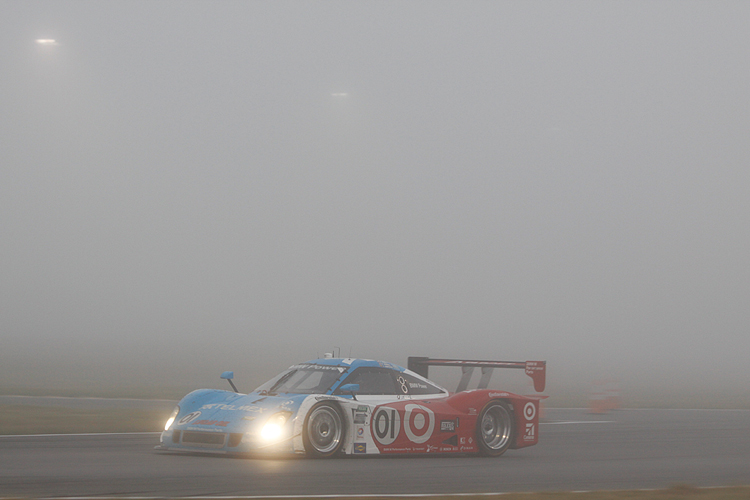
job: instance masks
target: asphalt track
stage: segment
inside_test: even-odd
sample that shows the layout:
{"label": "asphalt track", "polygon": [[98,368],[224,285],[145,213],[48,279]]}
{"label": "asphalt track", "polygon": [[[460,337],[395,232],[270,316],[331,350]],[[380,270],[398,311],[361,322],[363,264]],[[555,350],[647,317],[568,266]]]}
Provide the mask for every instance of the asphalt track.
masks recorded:
{"label": "asphalt track", "polygon": [[581,410],[548,410],[540,435],[540,444],[529,449],[508,452],[500,458],[456,457],[351,458],[334,460],[235,458],[154,453],[159,434],[0,437],[0,497],[121,496],[204,496],[405,494],[663,488],[678,484],[717,486],[750,484],[750,410],[620,410],[607,415],[590,415]]}

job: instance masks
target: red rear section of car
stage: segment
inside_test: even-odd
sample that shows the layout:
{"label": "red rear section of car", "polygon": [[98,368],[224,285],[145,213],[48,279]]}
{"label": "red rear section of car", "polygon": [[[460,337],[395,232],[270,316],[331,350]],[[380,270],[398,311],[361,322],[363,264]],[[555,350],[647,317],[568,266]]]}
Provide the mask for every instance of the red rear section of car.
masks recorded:
{"label": "red rear section of car", "polygon": [[478,443],[477,420],[482,410],[490,401],[497,400],[507,403],[512,411],[514,424],[512,441],[509,448],[520,448],[536,444],[538,440],[539,408],[539,399],[526,397],[506,392],[485,389],[458,393],[447,398],[416,400],[404,400],[378,406],[373,412],[370,428],[374,442],[382,454],[405,453],[471,453],[480,451]]}

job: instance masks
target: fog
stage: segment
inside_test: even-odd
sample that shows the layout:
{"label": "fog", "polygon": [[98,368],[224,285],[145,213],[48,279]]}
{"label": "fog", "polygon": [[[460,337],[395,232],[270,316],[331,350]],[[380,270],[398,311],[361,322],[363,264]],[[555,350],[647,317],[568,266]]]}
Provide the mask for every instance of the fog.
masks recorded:
{"label": "fog", "polygon": [[750,211],[749,3],[743,2],[70,2],[3,1],[0,27],[0,390],[11,392],[64,390],[82,393],[164,388],[224,387],[217,374],[231,368],[245,390],[287,367],[338,347],[342,354],[405,363],[408,355],[510,360],[547,360],[549,395],[588,389],[593,380],[617,379],[632,395],[681,391],[707,397],[712,390],[749,397]]}

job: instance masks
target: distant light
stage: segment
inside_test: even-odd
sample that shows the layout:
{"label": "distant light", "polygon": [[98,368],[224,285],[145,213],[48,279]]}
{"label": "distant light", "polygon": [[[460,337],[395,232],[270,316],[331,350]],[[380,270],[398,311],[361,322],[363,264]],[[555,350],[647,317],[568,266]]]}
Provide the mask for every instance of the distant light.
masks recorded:
{"label": "distant light", "polygon": [[343,93],[344,92],[340,93],[332,93],[331,96],[334,97],[348,97],[349,94],[347,93]]}
{"label": "distant light", "polygon": [[56,41],[57,40],[52,39],[38,39],[36,40],[37,44],[47,46],[56,46],[60,44]]}

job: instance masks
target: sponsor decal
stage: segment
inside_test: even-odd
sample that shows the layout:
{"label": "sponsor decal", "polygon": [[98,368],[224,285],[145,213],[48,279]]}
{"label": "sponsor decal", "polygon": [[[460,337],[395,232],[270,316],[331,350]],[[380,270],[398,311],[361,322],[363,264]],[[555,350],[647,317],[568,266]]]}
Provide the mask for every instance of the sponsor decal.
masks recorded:
{"label": "sponsor decal", "polygon": [[337,398],[330,396],[317,396],[314,398],[318,401],[329,400],[336,400]]}
{"label": "sponsor decal", "polygon": [[430,453],[428,452],[438,451],[439,447],[437,446],[431,445],[427,445],[427,447],[426,452]]}
{"label": "sponsor decal", "polygon": [[533,420],[536,414],[536,409],[535,405],[531,402],[528,402],[524,407],[524,417],[528,420]]}
{"label": "sponsor decal", "polygon": [[536,415],[536,408],[533,402],[527,402],[524,407],[523,412],[525,419],[529,421],[525,423],[525,427],[523,439],[525,441],[535,441],[536,437],[535,432],[535,425],[533,421]]}
{"label": "sponsor decal", "polygon": [[364,427],[360,426],[357,426],[355,432],[355,439],[358,440],[363,440],[364,438],[365,432]]}
{"label": "sponsor decal", "polygon": [[475,415],[477,414],[477,410],[474,408],[468,408],[468,414],[471,415]]}
{"label": "sponsor decal", "polygon": [[189,423],[196,419],[201,415],[201,411],[197,411],[188,414],[181,418],[178,422],[180,425]]}
{"label": "sponsor decal", "polygon": [[291,400],[289,400],[284,402],[279,405],[278,410],[285,411],[293,412],[294,410],[294,406],[295,402]]}
{"label": "sponsor decal", "polygon": [[506,397],[510,396],[510,394],[506,392],[492,392],[487,395],[491,398],[502,397]]}
{"label": "sponsor decal", "polygon": [[197,425],[202,425],[211,426],[213,425],[223,427],[225,427],[231,422],[227,421],[205,420],[199,420],[195,422],[192,424]]}
{"label": "sponsor decal", "polygon": [[440,424],[440,428],[441,432],[455,432],[456,424],[456,422],[452,420],[443,420]]}
{"label": "sponsor decal", "polygon": [[363,454],[367,453],[367,444],[365,443],[355,443],[353,452],[356,454]]}
{"label": "sponsor decal", "polygon": [[365,405],[359,405],[356,409],[357,412],[367,412],[369,411],[369,407]]}
{"label": "sponsor decal", "polygon": [[424,406],[415,404],[407,404],[405,407],[404,426],[404,430],[410,441],[418,444],[425,443],[432,435],[435,423],[435,416],[432,411]]}
{"label": "sponsor decal", "polygon": [[401,418],[399,412],[394,408],[381,407],[373,415],[371,423],[372,431],[376,440],[383,445],[389,445],[395,441],[399,434],[401,429]]}
{"label": "sponsor decal", "polygon": [[535,438],[535,427],[533,423],[526,423],[526,427],[524,437],[523,436],[524,441],[533,441]]}
{"label": "sponsor decal", "polygon": [[238,410],[242,411],[258,413],[262,413],[264,410],[264,408],[259,406],[253,405],[246,405],[238,408]]}
{"label": "sponsor decal", "polygon": [[525,372],[527,375],[531,375],[535,372],[544,370],[546,365],[542,362],[536,361],[527,361],[525,365]]}
{"label": "sponsor decal", "polygon": [[210,432],[215,432],[219,433],[223,430],[218,428],[212,427],[198,427],[191,425],[186,428],[186,429],[191,431]]}
{"label": "sponsor decal", "polygon": [[201,409],[213,409],[213,408],[226,410],[230,409],[234,409],[236,408],[232,405],[225,405],[220,403],[217,403],[213,404],[206,404],[201,407]]}
{"label": "sponsor decal", "polygon": [[365,424],[366,422],[367,415],[363,413],[356,413],[353,418],[354,423],[357,424]]}
{"label": "sponsor decal", "polygon": [[241,418],[243,419],[241,420],[252,421],[256,419],[256,417],[254,416],[245,416]]}
{"label": "sponsor decal", "polygon": [[312,364],[302,364],[298,365],[294,365],[288,369],[301,369],[306,370],[327,371],[336,371],[341,372],[345,371],[345,368],[337,366],[324,365]]}
{"label": "sponsor decal", "polygon": [[[244,405],[238,407],[234,405],[228,405],[217,403],[213,404],[208,404],[201,406],[201,410],[206,410],[213,409],[217,410],[230,411],[234,410],[239,411],[254,412],[261,413],[265,410],[262,407],[254,405]],[[282,404],[290,403],[291,402],[286,402]]]}
{"label": "sponsor decal", "polygon": [[383,450],[387,452],[405,452],[418,451],[416,448],[414,449],[410,447],[385,447]]}
{"label": "sponsor decal", "polygon": [[417,383],[413,382],[409,382],[409,388],[416,389],[426,389],[428,388],[426,384]]}

